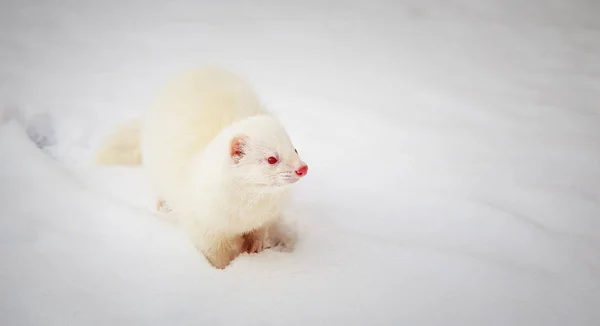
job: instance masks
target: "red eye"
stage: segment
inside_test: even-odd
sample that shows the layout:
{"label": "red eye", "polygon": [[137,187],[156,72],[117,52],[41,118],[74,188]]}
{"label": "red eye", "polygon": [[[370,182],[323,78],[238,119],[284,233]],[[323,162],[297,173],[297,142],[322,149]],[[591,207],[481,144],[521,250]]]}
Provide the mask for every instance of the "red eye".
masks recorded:
{"label": "red eye", "polygon": [[267,160],[269,164],[273,165],[277,163],[278,162],[277,158],[273,157],[269,157]]}

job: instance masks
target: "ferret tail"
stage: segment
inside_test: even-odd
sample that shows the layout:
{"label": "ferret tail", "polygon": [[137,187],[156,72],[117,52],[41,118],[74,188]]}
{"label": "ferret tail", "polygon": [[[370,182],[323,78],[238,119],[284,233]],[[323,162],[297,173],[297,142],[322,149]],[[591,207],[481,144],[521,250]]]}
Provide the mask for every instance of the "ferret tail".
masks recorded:
{"label": "ferret tail", "polygon": [[142,163],[141,146],[141,121],[137,119],[127,122],[117,127],[116,131],[107,137],[101,145],[95,157],[95,163],[102,165],[138,165]]}

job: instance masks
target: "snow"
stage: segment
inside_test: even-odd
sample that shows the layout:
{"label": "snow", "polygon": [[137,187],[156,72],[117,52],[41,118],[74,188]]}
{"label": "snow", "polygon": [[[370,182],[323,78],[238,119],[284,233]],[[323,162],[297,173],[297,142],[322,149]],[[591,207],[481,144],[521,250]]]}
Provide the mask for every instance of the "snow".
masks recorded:
{"label": "snow", "polygon": [[[206,1],[202,0],[140,1],[11,0],[0,3],[0,192],[0,325],[593,325],[600,319],[600,92],[600,5],[593,1],[428,0],[424,1]],[[93,167],[89,159],[96,145],[116,123],[141,114],[164,79],[187,67],[215,63],[237,71],[252,81],[268,106],[282,119],[311,172],[299,185],[287,217],[300,236],[294,253],[267,252],[239,258],[225,271],[211,269],[173,222],[152,212],[142,174],[138,169]]]}

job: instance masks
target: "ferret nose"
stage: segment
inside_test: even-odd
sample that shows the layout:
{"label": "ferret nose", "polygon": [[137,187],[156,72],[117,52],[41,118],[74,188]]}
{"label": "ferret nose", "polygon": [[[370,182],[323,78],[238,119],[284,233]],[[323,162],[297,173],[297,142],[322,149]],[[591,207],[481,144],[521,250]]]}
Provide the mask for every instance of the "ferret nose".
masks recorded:
{"label": "ferret nose", "polygon": [[308,171],[308,167],[307,165],[303,165],[294,172],[299,176],[303,176],[306,175]]}

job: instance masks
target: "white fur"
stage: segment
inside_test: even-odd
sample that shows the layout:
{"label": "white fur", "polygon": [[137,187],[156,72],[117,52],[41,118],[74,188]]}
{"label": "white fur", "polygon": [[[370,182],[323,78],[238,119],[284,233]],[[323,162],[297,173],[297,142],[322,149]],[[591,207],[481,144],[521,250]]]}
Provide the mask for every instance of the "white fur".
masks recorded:
{"label": "white fur", "polygon": [[[105,164],[142,161],[147,174],[161,206],[165,203],[175,216],[179,217],[190,233],[195,244],[215,267],[223,268],[242,251],[257,252],[284,240],[269,234],[269,230],[279,221],[292,184],[301,178],[294,171],[306,164],[300,160],[283,126],[260,106],[259,100],[250,86],[241,78],[229,72],[216,68],[203,68],[187,72],[172,80],[159,95],[155,104],[142,120],[141,126],[130,123],[129,128],[121,129],[98,154],[99,162]],[[121,149],[128,148],[118,144],[136,144],[136,136],[141,150],[141,157],[137,158],[135,151],[129,148],[129,158]],[[267,159],[272,156],[278,159],[278,164],[269,164]],[[232,146],[244,154],[232,156]]]}
{"label": "white fur", "polygon": [[100,147],[95,159],[96,163],[107,165],[117,163],[125,165],[137,165],[141,163],[140,130],[140,120],[132,120],[119,126],[116,132],[109,136]]}

